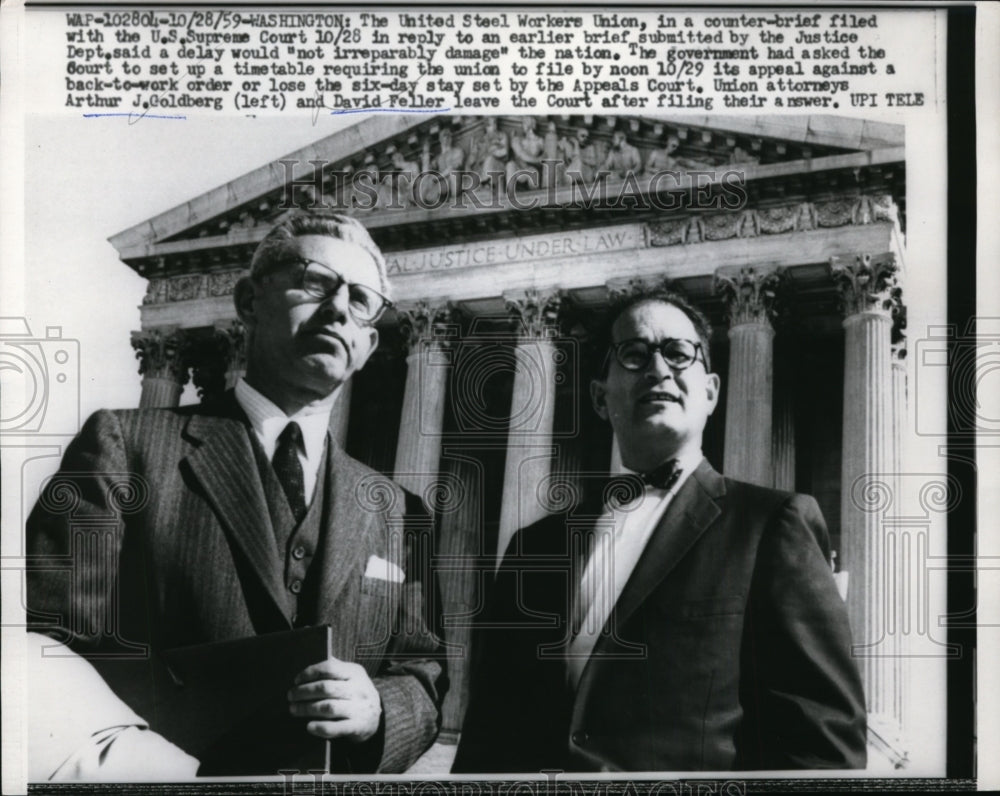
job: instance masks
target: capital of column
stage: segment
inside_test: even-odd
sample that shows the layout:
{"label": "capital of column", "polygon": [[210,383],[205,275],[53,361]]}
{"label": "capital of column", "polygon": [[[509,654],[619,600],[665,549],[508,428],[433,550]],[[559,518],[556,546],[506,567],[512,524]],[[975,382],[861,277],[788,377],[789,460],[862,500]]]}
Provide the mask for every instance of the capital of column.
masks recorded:
{"label": "capital of column", "polygon": [[888,252],[876,255],[866,253],[853,256],[834,256],[830,261],[831,275],[840,292],[845,318],[864,313],[873,313],[888,316],[894,314],[894,308],[900,306],[901,292],[897,281],[898,267],[894,253]]}
{"label": "capital of column", "polygon": [[526,337],[539,339],[555,337],[558,333],[559,317],[562,301],[562,292],[558,289],[539,290],[534,288],[514,293],[505,293],[504,297],[508,311],[521,324],[521,334]]}
{"label": "capital of column", "polygon": [[247,337],[246,328],[242,321],[235,319],[227,321],[220,321],[215,324],[215,339],[220,353],[224,359],[227,371],[245,371],[247,366],[246,341]]}
{"label": "capital of column", "polygon": [[775,309],[775,301],[781,278],[779,272],[773,268],[759,268],[751,266],[745,266],[738,269],[719,269],[715,272],[713,282],[713,291],[722,296],[726,304],[731,328],[736,326],[752,324],[770,328]]}
{"label": "capital of column", "polygon": [[410,304],[401,305],[397,308],[405,355],[409,355],[420,350],[425,343],[434,341],[443,346],[447,345],[454,336],[455,313],[450,303],[433,304],[428,300],[421,300]]}
{"label": "capital of column", "polygon": [[173,328],[154,328],[145,330],[132,332],[131,343],[136,352],[135,356],[139,362],[138,373],[144,377],[171,380],[182,387],[188,380],[186,336],[183,331]]}

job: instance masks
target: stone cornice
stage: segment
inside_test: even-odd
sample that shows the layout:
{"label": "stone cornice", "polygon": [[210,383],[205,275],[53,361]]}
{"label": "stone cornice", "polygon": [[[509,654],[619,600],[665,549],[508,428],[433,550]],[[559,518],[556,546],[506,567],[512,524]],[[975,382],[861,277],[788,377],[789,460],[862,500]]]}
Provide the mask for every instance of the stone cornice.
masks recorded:
{"label": "stone cornice", "polygon": [[[708,130],[714,135],[733,138],[753,149],[756,141],[782,140],[790,144],[815,147],[818,153],[825,148],[870,150],[904,146],[903,126],[827,115],[799,116],[760,116],[691,115],[680,118],[656,117],[601,117],[621,120],[630,130],[638,125],[654,134],[667,128],[684,137],[690,131]],[[274,161],[113,236],[108,240],[120,251],[177,236],[205,221],[247,205],[283,185],[285,178],[284,168]],[[289,154],[284,159],[305,162],[315,160],[347,162],[374,148],[388,151],[397,138],[409,136],[411,130],[441,124],[439,120],[429,121],[419,115],[375,115],[357,124]],[[544,120],[567,117],[535,117],[543,121],[536,126],[544,133]],[[451,117],[460,124],[463,117]],[[514,125],[520,117],[510,117]]]}
{"label": "stone cornice", "polygon": [[[649,189],[649,174],[672,170],[684,175],[692,169],[726,170],[735,168],[744,173],[747,184],[791,180],[790,193],[795,193],[803,177],[811,184],[833,170],[874,169],[903,161],[902,147],[892,146],[845,153],[844,147],[894,141],[894,136],[870,137],[844,132],[858,124],[838,118],[830,122],[844,143],[828,144],[838,136],[815,135],[793,119],[783,126],[759,123],[728,132],[706,119],[661,119],[645,117],[537,116],[500,118],[497,134],[507,140],[506,180],[512,187],[496,206],[418,205],[410,200],[418,193],[428,200],[454,191],[454,169],[477,173],[487,169],[480,156],[489,135],[482,117],[446,117],[389,124],[374,118],[304,148],[111,238],[123,259],[142,273],[154,270],[142,260],[246,244],[252,247],[274,220],[294,206],[313,203],[346,207],[363,219],[389,249],[401,233],[419,232],[425,222],[475,217],[504,216],[518,212],[524,198],[543,193],[546,207],[570,209],[582,196],[572,190],[575,183],[592,188],[596,172],[609,172],[607,186],[620,188],[623,182],[640,195]],[[370,172],[369,193],[378,194],[374,210],[352,209],[358,188],[350,180],[363,172]],[[554,158],[546,190],[533,191],[529,172],[543,176],[542,159]],[[786,141],[765,138],[780,130],[790,136]],[[392,203],[380,201],[393,185],[396,189]],[[416,176],[442,174],[439,180],[414,181]],[[624,136],[621,150],[615,149],[616,136]],[[526,119],[534,120],[534,131],[527,130]],[[285,184],[293,175],[297,185]],[[488,185],[479,192],[488,197]],[[406,248],[414,242],[398,241]]]}
{"label": "stone cornice", "polygon": [[[886,222],[898,226],[898,212],[892,196],[885,192],[866,194],[855,192],[815,200],[774,201],[738,210],[634,213],[625,214],[633,220],[645,220],[649,230],[649,246],[668,246],[772,235],[809,230]],[[192,290],[202,290],[201,296],[219,295],[218,290],[226,291],[225,282],[239,277],[234,265],[248,262],[256,240],[263,237],[266,229],[242,231],[239,236],[165,243],[134,254],[133,265],[139,273],[150,278],[172,278],[168,289],[185,295]],[[372,232],[391,262],[402,257],[411,259],[424,248],[419,242],[411,241],[404,254],[397,254],[383,237],[390,232],[373,226]],[[556,208],[535,213],[512,214],[509,219],[519,223],[561,218]],[[424,230],[420,238],[455,240],[463,236],[454,232],[466,222],[453,217],[438,237]],[[620,213],[591,211],[592,227],[614,221]],[[193,274],[207,274],[208,283],[197,287],[181,278]],[[161,292],[169,286],[156,286],[148,300],[155,303],[170,299]],[[479,238],[494,225],[488,221],[486,225],[472,224]],[[436,248],[475,248],[472,242]],[[567,207],[563,212],[570,214],[584,211]],[[527,226],[526,231],[537,229],[537,224]],[[509,233],[510,226],[496,229]],[[563,221],[556,228],[566,227]]]}
{"label": "stone cornice", "polygon": [[[467,307],[473,315],[503,312],[502,294],[515,289],[558,287],[580,295],[586,307],[606,303],[609,275],[620,274],[654,283],[669,275],[674,290],[680,284],[691,295],[718,305],[711,293],[712,276],[717,268],[737,268],[765,263],[794,271],[797,288],[811,294],[812,288],[830,289],[829,301],[837,303],[829,275],[830,257],[891,250],[895,236],[894,227],[885,221],[868,224],[806,230],[788,234],[763,235],[689,245],[651,246],[646,243],[644,224],[628,224],[445,247],[406,253],[407,270],[397,269],[392,276],[394,296],[398,302],[412,302],[431,296]],[[174,326],[185,328],[210,327],[220,318],[236,317],[231,295],[159,303],[144,303],[140,309],[143,328]]]}

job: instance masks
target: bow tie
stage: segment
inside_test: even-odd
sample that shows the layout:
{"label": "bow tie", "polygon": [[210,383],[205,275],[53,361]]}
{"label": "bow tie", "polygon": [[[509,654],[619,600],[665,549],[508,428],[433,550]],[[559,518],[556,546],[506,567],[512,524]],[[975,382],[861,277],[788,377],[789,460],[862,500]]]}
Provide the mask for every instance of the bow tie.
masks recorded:
{"label": "bow tie", "polygon": [[652,470],[641,474],[644,483],[650,486],[661,489],[667,490],[671,489],[678,479],[681,473],[681,467],[678,459],[674,458],[666,461]]}

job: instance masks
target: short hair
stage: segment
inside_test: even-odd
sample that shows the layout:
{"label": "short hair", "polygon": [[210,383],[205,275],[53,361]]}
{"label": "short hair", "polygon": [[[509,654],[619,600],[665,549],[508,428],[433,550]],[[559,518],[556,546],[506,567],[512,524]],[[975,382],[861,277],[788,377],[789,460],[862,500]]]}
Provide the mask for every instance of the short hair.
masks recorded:
{"label": "short hair", "polygon": [[271,229],[257,247],[253,255],[250,266],[250,278],[257,282],[282,262],[282,257],[289,243],[299,237],[310,235],[326,236],[357,245],[371,255],[378,269],[381,292],[387,297],[391,296],[386,264],[383,254],[363,224],[356,219],[341,213],[319,210],[299,210],[292,213]]}
{"label": "short hair", "polygon": [[710,343],[712,328],[706,316],[679,293],[662,288],[644,289],[627,295],[611,304],[597,341],[599,346],[597,352],[600,357],[596,371],[601,379],[607,376],[610,359],[607,355],[610,351],[613,339],[613,328],[620,317],[633,308],[646,303],[662,303],[675,307],[686,315],[693,325],[701,346],[706,372],[711,372]]}

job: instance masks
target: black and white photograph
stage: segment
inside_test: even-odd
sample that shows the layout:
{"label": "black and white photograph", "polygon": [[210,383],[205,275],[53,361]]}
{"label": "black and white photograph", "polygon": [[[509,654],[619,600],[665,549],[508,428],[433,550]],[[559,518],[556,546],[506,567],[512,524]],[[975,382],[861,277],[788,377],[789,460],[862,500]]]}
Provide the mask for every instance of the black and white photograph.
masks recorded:
{"label": "black and white photograph", "polygon": [[975,3],[950,7],[163,6],[30,5],[3,9],[3,177],[0,345],[3,548],[3,792],[94,792],[115,782],[151,792],[321,793],[437,790],[720,792],[996,788],[996,543],[992,533],[997,342],[996,277],[976,267],[997,250],[987,191],[996,173],[997,55],[983,54],[1000,14]]}

